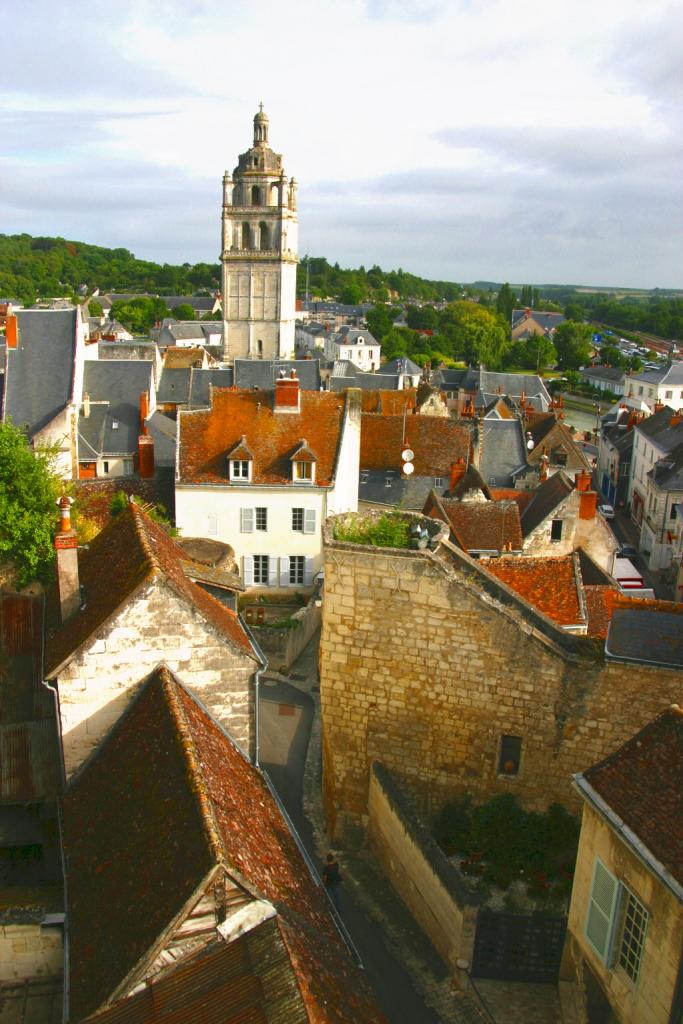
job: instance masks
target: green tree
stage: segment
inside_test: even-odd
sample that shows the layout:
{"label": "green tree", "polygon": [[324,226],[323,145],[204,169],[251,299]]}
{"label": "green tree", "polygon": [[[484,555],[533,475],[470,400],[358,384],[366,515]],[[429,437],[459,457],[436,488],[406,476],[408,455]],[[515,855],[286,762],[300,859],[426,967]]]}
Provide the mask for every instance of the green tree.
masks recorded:
{"label": "green tree", "polygon": [[176,320],[185,321],[192,321],[196,320],[196,314],[194,308],[188,303],[181,303],[172,310],[172,315]]}
{"label": "green tree", "polygon": [[339,295],[339,299],[342,304],[357,305],[363,302],[364,294],[362,288],[357,283],[351,282],[342,287]]}
{"label": "green tree", "polygon": [[54,558],[53,538],[57,521],[56,501],[59,495],[60,484],[53,468],[54,454],[48,449],[33,452],[25,434],[10,422],[0,423],[0,557],[8,558],[16,565],[18,586],[23,586],[34,579],[49,582]]}
{"label": "green tree", "polygon": [[551,339],[544,335],[534,333],[529,339],[526,345],[526,352],[525,359],[522,365],[526,368],[535,370],[538,373],[542,373],[546,368],[555,366],[557,362],[557,351]]}
{"label": "green tree", "polygon": [[501,317],[505,320],[508,326],[511,322],[512,313],[516,303],[517,299],[516,295],[513,291],[507,281],[499,290],[496,302],[496,310]]}
{"label": "green tree", "polygon": [[509,346],[509,331],[503,324],[500,318],[476,303],[464,301],[457,301],[448,305],[441,314],[441,322],[453,356],[461,357],[471,364],[481,363],[491,369],[500,368],[506,350]]}
{"label": "green tree", "polygon": [[371,308],[367,313],[365,317],[368,329],[375,339],[380,340],[391,330],[393,323],[395,311],[391,308],[384,305],[378,305]]}
{"label": "green tree", "polygon": [[392,327],[387,334],[382,337],[382,356],[387,362],[398,356],[408,355],[409,345],[408,340],[401,329]]}
{"label": "green tree", "polygon": [[603,347],[600,351],[600,358],[603,365],[619,368],[625,368],[628,364],[628,359],[617,346],[609,345]]}
{"label": "green tree", "polygon": [[101,317],[103,314],[103,309],[102,304],[95,300],[90,300],[87,305],[89,311],[89,315],[95,317]]}
{"label": "green tree", "polygon": [[406,312],[406,322],[411,329],[422,330],[438,330],[439,324],[439,318],[435,309],[431,306],[425,306],[421,307],[413,306],[408,306]]}
{"label": "green tree", "polygon": [[577,370],[589,361],[592,348],[592,328],[590,324],[583,324],[568,320],[557,327],[554,337],[554,343],[558,358],[558,365],[562,370],[571,369]]}
{"label": "green tree", "polygon": [[564,309],[564,315],[567,320],[571,320],[579,322],[582,322],[584,317],[584,311],[582,306],[576,302],[569,302]]}

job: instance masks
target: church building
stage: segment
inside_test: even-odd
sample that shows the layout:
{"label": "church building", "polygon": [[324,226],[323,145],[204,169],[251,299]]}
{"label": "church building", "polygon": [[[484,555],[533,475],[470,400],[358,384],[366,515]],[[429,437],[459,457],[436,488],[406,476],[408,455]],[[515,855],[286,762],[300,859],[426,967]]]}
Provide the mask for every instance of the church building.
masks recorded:
{"label": "church building", "polygon": [[267,359],[288,358],[294,354],[296,277],[298,238],[298,221],[296,209],[296,180],[286,178],[281,155],[273,152],[268,143],[269,121],[262,104],[254,119],[253,146],[241,155],[232,176],[226,171],[223,181],[222,236],[223,356],[227,362],[239,358]]}

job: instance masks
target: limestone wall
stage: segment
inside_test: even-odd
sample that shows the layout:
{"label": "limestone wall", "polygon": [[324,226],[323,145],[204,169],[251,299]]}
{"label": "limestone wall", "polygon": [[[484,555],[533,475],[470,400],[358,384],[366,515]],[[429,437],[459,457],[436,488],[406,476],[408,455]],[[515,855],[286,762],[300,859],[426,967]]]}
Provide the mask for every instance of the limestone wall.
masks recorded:
{"label": "limestone wall", "polygon": [[[328,520],[325,548],[325,594],[321,640],[321,702],[323,729],[323,785],[329,825],[334,835],[367,824],[369,765],[377,758],[413,793],[426,813],[433,813],[447,798],[469,794],[480,802],[500,793],[515,792],[528,808],[542,810],[557,800],[576,812],[579,800],[570,788],[570,774],[586,768],[619,746],[665,706],[683,698],[683,674],[678,671],[605,662],[600,643],[585,637],[571,637],[538,613],[520,608],[520,602],[505,586],[495,584],[467,555],[458,554],[447,566],[437,554],[362,547],[332,541]],[[512,777],[497,771],[501,737],[505,734],[522,738],[521,771]]]}
{"label": "limestone wall", "polygon": [[220,633],[212,628],[165,584],[154,582],[107,624],[93,634],[87,645],[58,676],[59,701],[66,773],[69,777],[85,759],[122,713],[144,678],[162,661],[195,693],[247,754],[254,754],[254,707],[252,678],[257,666],[248,656],[237,653]]}
{"label": "limestone wall", "polygon": [[471,961],[476,928],[477,910],[476,901],[468,895],[453,869],[426,830],[413,815],[390,778],[380,765],[375,764],[370,775],[368,806],[368,838],[388,878],[445,962],[455,971],[458,958]]}
{"label": "limestone wall", "polygon": [[63,940],[61,927],[53,926],[42,926],[38,923],[0,925],[0,983],[42,977],[53,977],[61,974],[63,967]]}

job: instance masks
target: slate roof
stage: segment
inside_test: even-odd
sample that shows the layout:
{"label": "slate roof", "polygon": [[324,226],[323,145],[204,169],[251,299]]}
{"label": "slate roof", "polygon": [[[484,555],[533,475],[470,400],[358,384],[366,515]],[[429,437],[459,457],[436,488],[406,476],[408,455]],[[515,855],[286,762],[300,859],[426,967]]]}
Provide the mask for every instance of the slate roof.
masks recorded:
{"label": "slate roof", "polygon": [[[389,390],[399,391],[400,379],[398,375],[390,375],[357,371],[354,375],[338,376],[333,369],[333,373],[329,380],[329,390],[338,394],[349,388],[359,388],[366,391]],[[339,365],[335,362],[335,368]]]}
{"label": "slate roof", "polygon": [[627,382],[631,380],[648,383],[657,384],[658,386],[669,385],[673,387],[679,387],[683,386],[683,361],[677,360],[659,370],[636,372],[629,372]]}
{"label": "slate roof", "polygon": [[73,400],[73,393],[78,312],[75,308],[61,310],[20,310],[16,313],[19,330],[19,343],[17,349],[7,349],[4,399],[2,418],[11,418],[16,426],[26,425],[30,439],[56,417]]}
{"label": "slate roof", "polygon": [[[358,494],[359,501],[366,502],[370,504],[419,511],[423,508],[431,490],[436,486],[435,477],[414,475],[407,477],[399,470],[363,470],[360,475]],[[442,492],[448,483],[448,476],[443,476],[443,483],[438,489]]]}
{"label": "slate roof", "polygon": [[234,383],[237,388],[246,390],[257,388],[268,391],[272,391],[283,370],[285,376],[289,377],[292,370],[295,370],[302,390],[313,391],[319,391],[321,386],[320,363],[318,359],[280,360],[236,359],[234,363]]}
{"label": "slate roof", "polygon": [[515,309],[512,313],[511,323],[513,328],[527,320],[532,321],[536,323],[545,330],[554,328],[565,321],[565,317],[563,313],[531,310],[529,317],[526,309]]}
{"label": "slate roof", "polygon": [[511,544],[510,550],[521,551],[523,546],[518,505],[512,501],[461,501],[442,498],[436,504],[443,514],[439,517],[449,524],[458,545],[466,551],[503,551]]}
{"label": "slate roof", "polygon": [[523,431],[518,420],[499,420],[493,419],[483,421],[480,427],[482,434],[482,446],[480,450],[479,470],[489,486],[500,487],[513,487],[515,477],[527,468],[526,453]]}
{"label": "slate roof", "polygon": [[148,432],[154,441],[154,450],[155,466],[159,468],[164,467],[175,467],[176,457],[176,436],[177,426],[176,421],[158,410],[157,409],[147,421]]}
{"label": "slate roof", "polygon": [[421,376],[423,372],[422,368],[406,356],[401,356],[393,359],[382,365],[376,372],[383,375],[397,375],[404,374]]}
{"label": "slate roof", "polygon": [[158,404],[179,404],[186,405],[189,400],[191,378],[193,370],[187,366],[186,368],[164,368],[161,373],[158,385],[156,399]]}
{"label": "slate roof", "polygon": [[647,474],[657,488],[664,491],[683,491],[683,438],[680,444],[669,451],[665,457],[659,460]]}
{"label": "slate roof", "polygon": [[563,471],[559,470],[542,483],[536,489],[532,499],[522,513],[521,523],[524,537],[528,537],[561,503],[574,489],[574,484]]}
{"label": "slate roof", "polygon": [[365,346],[378,346],[380,344],[368,330],[351,327],[347,325],[343,325],[332,337],[332,341],[339,345],[348,345],[357,346],[361,344]]}
{"label": "slate roof", "polygon": [[677,705],[672,705],[609,756],[577,777],[580,789],[582,778],[589,785],[679,884],[683,886],[683,787],[681,783],[681,767],[683,763],[683,710]]}
{"label": "slate roof", "polygon": [[256,660],[251,644],[236,615],[187,578],[183,570],[185,554],[160,525],[151,520],[138,506],[131,502],[126,510],[110,522],[79,554],[79,575],[86,605],[64,623],[59,622],[59,609],[55,584],[49,595],[49,631],[46,640],[46,677],[54,677],[63,665],[70,660],[82,645],[140,590],[158,579],[163,580],[199,615],[223,636],[234,649]]}
{"label": "slate roof", "polygon": [[[310,1021],[333,1024],[344,1021],[372,1022],[381,1020],[365,980],[352,963],[332,921],[322,889],[314,880],[260,772],[250,764],[221,728],[165,666],[160,666],[138,691],[131,704],[67,788],[64,800],[64,840],[67,868],[70,932],[69,981],[72,1017],[77,1020],[99,1008],[138,964],[144,964],[157,940],[165,934],[212,869],[220,865],[246,893],[275,905],[278,924],[300,997],[291,999],[293,1007],[303,1000]],[[191,998],[191,986],[208,981],[193,971],[183,986],[174,969],[167,974],[177,998]],[[263,958],[254,957],[249,976],[263,971]],[[237,1020],[259,1021],[267,1018],[257,1013]]]}
{"label": "slate roof", "polygon": [[633,428],[639,433],[652,442],[661,450],[667,452],[671,450],[683,441],[683,420],[671,426],[671,420],[675,415],[674,410],[667,405],[662,409],[644,419]]}
{"label": "slate roof", "polygon": [[140,431],[139,394],[153,389],[153,367],[149,361],[133,360],[86,360],[84,367],[83,390],[90,398],[90,415],[86,418],[81,410],[78,423],[79,445],[79,459],[90,459],[95,455],[131,454],[135,452]]}
{"label": "slate roof", "polygon": [[209,296],[192,296],[159,296],[171,311],[176,307],[182,304],[189,304],[195,311],[203,313],[212,311],[216,303],[216,298]]}
{"label": "slate roof", "polygon": [[580,371],[581,376],[593,379],[612,382],[617,384],[623,383],[625,376],[625,372],[623,368],[596,365],[586,367]]}
{"label": "slate roof", "polygon": [[666,602],[638,602],[639,607],[616,607],[610,623],[605,649],[608,655],[624,660],[659,664],[668,667],[683,668],[683,606]]}
{"label": "slate roof", "polygon": [[291,456],[304,437],[317,457],[315,486],[329,486],[333,482],[345,406],[345,398],[328,392],[300,391],[300,413],[278,413],[273,410],[273,392],[217,390],[214,394],[212,409],[194,412],[184,411],[179,412],[179,483],[209,483],[229,485],[229,470],[227,454],[244,436],[254,456],[251,484],[292,484]]}
{"label": "slate roof", "polygon": [[233,386],[234,373],[232,368],[210,368],[206,369],[195,369],[191,370],[188,397],[188,407],[192,409],[209,408],[211,403],[210,394],[212,388],[228,388]]}
{"label": "slate roof", "polygon": [[362,413],[361,423],[360,470],[400,470],[403,464],[401,453],[407,447],[414,451],[415,477],[444,477],[447,485],[451,464],[461,458],[468,459],[470,444],[470,432],[468,428],[449,419],[416,415],[406,416],[392,416],[370,413]]}
{"label": "slate roof", "polygon": [[521,596],[524,600],[563,627],[583,625],[586,621],[579,602],[580,581],[577,575],[573,555],[537,558],[523,557],[502,557],[490,559],[480,559],[479,564]]}

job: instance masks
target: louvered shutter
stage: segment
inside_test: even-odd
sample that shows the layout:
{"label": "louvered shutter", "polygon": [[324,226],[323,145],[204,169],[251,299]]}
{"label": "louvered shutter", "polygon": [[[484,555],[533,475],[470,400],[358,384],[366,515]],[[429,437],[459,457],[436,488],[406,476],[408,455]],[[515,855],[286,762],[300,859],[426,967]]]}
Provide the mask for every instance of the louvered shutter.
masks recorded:
{"label": "louvered shutter", "polygon": [[290,582],[289,571],[290,573],[290,561],[289,556],[283,556],[279,559],[280,587],[289,586]]}
{"label": "louvered shutter", "polygon": [[307,556],[304,563],[304,585],[309,587],[312,583],[313,565],[313,559]]}
{"label": "louvered shutter", "polygon": [[305,509],[304,514],[304,534],[314,534],[316,531],[316,509]]}
{"label": "louvered shutter", "polygon": [[240,509],[240,531],[244,533],[251,533],[254,529],[254,509],[245,507]]}
{"label": "louvered shutter", "polygon": [[253,586],[253,556],[249,555],[245,555],[243,558],[243,581],[246,586]]}
{"label": "louvered shutter", "polygon": [[596,952],[604,963],[608,964],[610,960],[614,924],[617,912],[620,886],[618,881],[605,867],[600,860],[596,858],[585,929],[587,937]]}
{"label": "louvered shutter", "polygon": [[278,561],[277,557],[271,556],[268,559],[268,585],[272,587],[278,587]]}
{"label": "louvered shutter", "polygon": [[217,514],[211,513],[207,517],[207,536],[216,536],[218,532]]}

